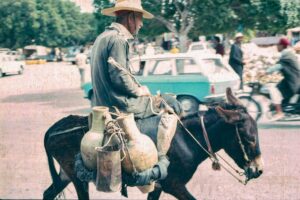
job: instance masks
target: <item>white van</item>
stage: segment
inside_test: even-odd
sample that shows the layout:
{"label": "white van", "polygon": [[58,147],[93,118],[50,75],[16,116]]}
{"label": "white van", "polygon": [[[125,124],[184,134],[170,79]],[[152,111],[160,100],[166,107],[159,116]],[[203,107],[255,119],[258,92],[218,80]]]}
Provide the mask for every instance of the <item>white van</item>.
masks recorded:
{"label": "white van", "polygon": [[7,53],[0,53],[0,77],[2,77],[7,74],[22,74],[24,70],[25,62],[18,59],[18,57],[14,55],[10,55]]}

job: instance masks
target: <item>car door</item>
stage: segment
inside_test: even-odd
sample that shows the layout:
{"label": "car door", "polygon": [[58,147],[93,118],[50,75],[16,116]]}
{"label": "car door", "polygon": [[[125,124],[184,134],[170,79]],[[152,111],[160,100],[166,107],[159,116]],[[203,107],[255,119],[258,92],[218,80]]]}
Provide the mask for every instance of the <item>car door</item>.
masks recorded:
{"label": "car door", "polygon": [[176,61],[176,71],[177,75],[176,84],[176,89],[178,90],[178,94],[190,95],[191,96],[195,97],[200,100],[203,100],[206,96],[210,94],[210,84],[208,78],[208,77],[203,74],[203,70],[199,64],[191,57],[192,58],[177,58]]}
{"label": "car door", "polygon": [[[178,95],[182,94],[189,95],[193,96],[201,100],[209,93],[209,86],[208,79],[201,74],[198,69],[192,69],[197,66],[194,61],[190,59],[183,59],[183,70],[179,68],[178,64],[180,59],[174,58],[167,58],[163,59],[153,60],[148,60],[146,63],[145,69],[143,72],[143,76],[138,77],[139,82],[144,85],[148,86],[152,94],[156,94],[158,90],[162,93],[170,93]],[[187,64],[190,63],[190,65]]]}

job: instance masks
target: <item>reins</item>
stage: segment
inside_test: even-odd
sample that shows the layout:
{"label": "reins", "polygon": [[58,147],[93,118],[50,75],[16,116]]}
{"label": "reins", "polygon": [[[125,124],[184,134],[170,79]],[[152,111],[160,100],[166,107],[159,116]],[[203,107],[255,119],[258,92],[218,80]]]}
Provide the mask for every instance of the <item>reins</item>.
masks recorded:
{"label": "reins", "polygon": [[[225,162],[232,170],[240,176],[242,176],[246,174],[234,168],[234,166],[229,163],[229,162],[216,152],[217,153],[214,153],[210,145],[209,139],[207,133],[204,122],[204,117],[202,116],[201,115],[202,119],[200,118],[201,125],[203,130],[205,140],[207,141],[208,150],[204,147],[184,125],[180,118],[179,117],[175,112],[171,110],[172,114],[174,114],[176,117],[178,121],[183,128],[203,151],[208,154],[209,158],[213,163],[217,163],[219,165],[234,178],[239,182],[245,185],[246,185],[248,181],[247,177],[244,181],[230,171],[226,166],[221,163],[218,159],[219,158]],[[239,145],[240,143],[245,158],[248,158],[243,145],[241,145],[242,143],[238,130],[236,125],[236,134],[238,135]],[[166,106],[170,107],[168,103],[163,99],[162,100],[162,101]],[[245,159],[248,161],[250,160]]]}

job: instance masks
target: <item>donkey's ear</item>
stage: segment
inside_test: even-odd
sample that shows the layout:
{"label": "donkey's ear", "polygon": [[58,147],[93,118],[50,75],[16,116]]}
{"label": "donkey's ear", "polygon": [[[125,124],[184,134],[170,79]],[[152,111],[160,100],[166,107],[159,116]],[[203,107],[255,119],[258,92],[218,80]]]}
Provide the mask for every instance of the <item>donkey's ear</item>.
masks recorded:
{"label": "donkey's ear", "polygon": [[238,111],[226,110],[219,106],[215,108],[217,112],[227,123],[231,123],[232,124],[238,122],[240,122],[242,120],[242,116]]}
{"label": "donkey's ear", "polygon": [[226,97],[229,104],[237,106],[241,106],[243,105],[233,94],[231,88],[227,88],[226,91]]}

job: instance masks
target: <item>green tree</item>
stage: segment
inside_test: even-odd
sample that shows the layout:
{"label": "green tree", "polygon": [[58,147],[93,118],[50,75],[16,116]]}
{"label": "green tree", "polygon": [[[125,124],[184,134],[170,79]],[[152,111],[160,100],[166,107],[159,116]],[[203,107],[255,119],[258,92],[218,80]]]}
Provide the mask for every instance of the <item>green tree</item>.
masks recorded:
{"label": "green tree", "polygon": [[37,17],[35,10],[36,4],[35,0],[23,0],[15,1],[5,0],[1,0],[0,3],[0,44],[2,47],[17,48],[25,45],[31,43],[35,36],[35,32],[33,28],[37,25],[36,21]]}
{"label": "green tree", "polygon": [[36,43],[52,47],[59,46],[64,46],[77,45],[84,44],[94,39],[96,34],[95,21],[92,14],[80,13],[80,9],[73,3],[68,1],[46,0],[36,0],[37,2],[38,24],[36,32]]}
{"label": "green tree", "polygon": [[94,14],[95,18],[97,21],[97,32],[98,34],[103,32],[105,28],[106,27],[110,25],[113,20],[113,18],[111,17],[105,16],[101,14],[101,10],[105,8],[112,7],[113,5],[113,3],[109,0],[94,0],[94,4],[95,10],[96,10]]}
{"label": "green tree", "polygon": [[[142,2],[144,8],[154,14],[155,20],[145,20],[144,27],[141,33],[147,37],[153,37],[167,30],[174,33],[180,39],[182,51],[186,48],[184,44],[188,38],[198,38],[199,35],[208,35],[218,33],[223,33],[234,34],[238,29],[245,30],[264,30],[272,33],[283,32],[287,29],[300,24],[300,1],[296,0],[292,1],[288,0],[146,0]],[[95,4],[98,9],[97,16],[99,26],[98,31],[103,31],[104,25],[108,25],[112,19],[105,17],[100,14],[100,10],[105,7],[109,7],[114,5],[108,0],[95,0]]]}
{"label": "green tree", "polygon": [[74,45],[82,45],[87,43],[93,41],[96,36],[96,21],[93,14],[81,13],[79,7],[75,6],[75,4],[69,1],[57,0],[20,0],[16,1],[6,0],[0,0],[0,45],[4,47],[13,48],[19,48],[33,43],[50,47],[55,47],[57,46],[62,47]]}

